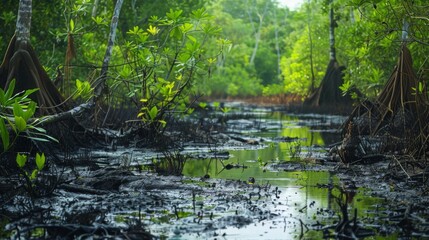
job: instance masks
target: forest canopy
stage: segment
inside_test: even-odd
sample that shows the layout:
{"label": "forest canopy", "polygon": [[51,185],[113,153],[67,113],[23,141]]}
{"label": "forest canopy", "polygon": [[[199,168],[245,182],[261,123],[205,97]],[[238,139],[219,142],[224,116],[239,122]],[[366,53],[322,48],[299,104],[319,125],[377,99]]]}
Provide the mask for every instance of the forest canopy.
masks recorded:
{"label": "forest canopy", "polygon": [[[160,17],[171,11],[181,11],[183,16],[188,16],[197,9],[204,8],[212,17],[206,21],[221,28],[218,37],[211,37],[204,40],[207,56],[217,56],[210,61],[209,75],[197,77],[194,87],[195,92],[207,96],[216,97],[243,97],[294,94],[304,97],[308,95],[314,87],[318,86],[323,78],[329,58],[329,9],[331,5],[335,10],[337,60],[345,69],[345,83],[341,88],[344,92],[355,86],[367,97],[375,97],[388,78],[400,49],[404,23],[406,23],[410,50],[413,54],[414,68],[422,78],[426,76],[428,50],[427,27],[427,4],[424,0],[408,1],[394,0],[370,1],[320,0],[304,1],[299,8],[291,10],[274,0],[218,0],[206,1],[198,0],[176,1],[167,1],[124,1],[123,9],[118,22],[117,37],[111,62],[111,85],[115,84],[114,78],[125,77],[132,63],[126,61],[132,28],[149,29],[155,16]],[[33,6],[31,41],[44,67],[52,79],[56,79],[60,73],[68,81],[59,86],[66,97],[77,90],[84,99],[88,92],[83,87],[87,81],[92,82],[101,66],[106,46],[110,23],[115,1],[99,1],[78,0],[74,1],[34,1]],[[0,55],[3,56],[6,51],[8,41],[15,31],[16,13],[19,1],[3,1],[0,16]],[[219,36],[228,43],[219,56]],[[125,87],[118,92],[130,93]]]}

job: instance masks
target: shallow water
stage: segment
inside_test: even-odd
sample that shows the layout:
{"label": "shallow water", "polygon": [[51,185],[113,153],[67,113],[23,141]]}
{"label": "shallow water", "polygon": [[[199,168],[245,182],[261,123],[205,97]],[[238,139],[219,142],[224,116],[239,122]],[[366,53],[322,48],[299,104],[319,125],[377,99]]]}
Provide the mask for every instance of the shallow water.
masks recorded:
{"label": "shallow water", "polygon": [[[213,135],[223,136],[222,144],[196,142],[184,143],[184,148],[180,153],[194,157],[187,160],[182,173],[190,178],[179,176],[160,176],[150,171],[140,171],[165,156],[156,150],[121,147],[114,149],[85,149],[75,157],[96,161],[100,165],[120,172],[112,175],[125,174],[130,182],[123,183],[116,189],[111,189],[109,185],[99,184],[106,193],[101,195],[88,194],[59,189],[54,196],[38,200],[36,205],[48,206],[51,217],[48,223],[62,224],[67,223],[106,227],[119,227],[123,229],[133,225],[142,226],[160,239],[317,239],[324,237],[320,227],[334,225],[339,221],[340,210],[337,200],[342,189],[353,181],[353,177],[336,175],[338,163],[327,160],[326,154],[330,145],[341,140],[339,128],[346,117],[341,116],[308,114],[291,114],[276,108],[246,107],[236,103],[224,105],[230,110],[226,114],[219,111],[215,114],[206,116],[205,122],[215,122],[221,117],[227,119],[225,129]],[[355,208],[359,222],[368,226],[372,224],[374,219],[385,219],[389,211],[383,207],[385,200],[374,197],[364,188],[359,188],[349,194],[348,212],[352,215]],[[79,170],[79,177],[73,181],[77,185],[97,182],[98,175],[87,167]],[[19,221],[8,226],[9,230],[22,225]],[[88,213],[93,213],[93,219],[88,221]],[[383,239],[396,239],[396,236],[388,236]],[[108,178],[114,183],[116,178]],[[24,223],[30,219],[21,219]],[[9,207],[15,207],[20,205],[14,204]],[[43,231],[37,235],[44,235]]]}
{"label": "shallow water", "polygon": [[[334,168],[335,163],[331,166],[319,168],[313,163],[325,157],[330,145],[341,140],[339,128],[346,117],[341,116],[310,114],[296,115],[274,109],[260,109],[237,109],[241,112],[247,112],[245,119],[236,118],[227,121],[228,131],[243,134],[248,138],[256,140],[259,144],[255,146],[241,148],[236,146],[228,149],[229,159],[196,159],[188,160],[183,171],[184,176],[200,177],[208,174],[212,178],[241,180],[246,181],[253,177],[256,184],[270,184],[274,187],[278,187],[279,193],[272,201],[273,205],[271,210],[276,217],[262,220],[241,228],[233,227],[226,227],[217,233],[221,236],[223,233],[229,239],[297,239],[301,237],[316,239],[324,237],[322,231],[315,231],[317,223],[332,224],[338,221],[339,208],[334,196],[339,196],[339,188],[343,183],[330,171]],[[367,196],[364,189],[358,189],[348,205],[350,209],[358,209],[358,219],[373,217],[378,214],[383,201],[378,198]],[[195,235],[177,235],[175,239],[187,239]],[[226,166],[235,166],[230,168]]]}

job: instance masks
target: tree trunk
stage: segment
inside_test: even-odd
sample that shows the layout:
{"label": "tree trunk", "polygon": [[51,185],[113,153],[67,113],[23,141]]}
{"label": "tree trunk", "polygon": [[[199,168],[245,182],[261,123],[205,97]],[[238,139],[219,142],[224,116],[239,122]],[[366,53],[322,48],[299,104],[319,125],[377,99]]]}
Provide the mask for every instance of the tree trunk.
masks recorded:
{"label": "tree trunk", "polygon": [[403,20],[402,35],[402,42],[406,42],[408,38],[408,35],[409,25],[408,21],[404,18]]}
{"label": "tree trunk", "polygon": [[255,33],[255,45],[252,54],[250,58],[249,64],[252,65],[253,65],[257,52],[259,45],[261,34],[261,30],[263,23],[264,18],[267,10],[269,1],[266,2],[264,9],[262,14],[261,15],[258,11],[256,14],[258,15],[259,21],[258,29],[255,28],[250,12],[249,7],[248,1],[246,1],[247,8],[247,12],[253,29]]}
{"label": "tree trunk", "polygon": [[116,36],[116,31],[121,8],[123,3],[123,0],[118,0],[116,3],[112,19],[109,36],[108,43],[101,70],[100,77],[95,81],[94,86],[94,95],[97,100],[102,94],[105,90],[106,86],[107,72],[108,72],[109,64],[112,53],[115,40]]}
{"label": "tree trunk", "polygon": [[15,92],[19,92],[36,88],[40,90],[29,96],[38,103],[38,114],[57,113],[67,108],[63,103],[64,99],[63,98],[49,78],[46,72],[40,63],[36,54],[30,43],[30,32],[32,9],[32,0],[20,0],[19,4],[18,15],[15,34],[12,38],[6,51],[5,57],[0,67],[0,87],[7,88],[11,81],[16,79]]}
{"label": "tree trunk", "polygon": [[308,31],[309,43],[309,48],[310,54],[309,58],[310,62],[311,80],[310,92],[313,92],[315,89],[315,75],[314,71],[313,52],[313,46],[311,30],[311,25],[310,21],[312,16],[311,15],[311,11],[310,0],[308,0],[309,8],[308,8],[309,10],[307,22]]}
{"label": "tree trunk", "polygon": [[17,22],[16,23],[16,34],[17,42],[25,44],[29,43],[30,37],[31,18],[32,12],[32,0],[20,0],[19,5]]}
{"label": "tree trunk", "polygon": [[276,13],[277,9],[274,9],[274,24],[275,30],[275,46],[277,57],[277,80],[280,80],[281,76],[281,69],[280,65],[281,59],[281,55],[279,43],[279,37],[278,35],[279,31],[279,27],[277,23],[277,15]]}
{"label": "tree trunk", "polygon": [[333,0],[330,0],[330,12],[329,16],[330,24],[329,32],[330,44],[330,60],[336,60],[335,40],[335,31],[336,23],[334,17],[334,11],[333,4]]}
{"label": "tree trunk", "polygon": [[329,18],[330,22],[329,31],[330,51],[329,52],[330,56],[330,60],[324,77],[319,87],[313,91],[308,98],[304,101],[304,105],[312,107],[320,107],[322,106],[326,108],[326,111],[338,111],[341,107],[346,109],[351,106],[352,100],[350,95],[343,96],[343,95],[339,88],[343,83],[343,71],[345,67],[339,65],[336,59],[334,30],[336,26],[334,17],[333,0],[330,0],[330,7]]}

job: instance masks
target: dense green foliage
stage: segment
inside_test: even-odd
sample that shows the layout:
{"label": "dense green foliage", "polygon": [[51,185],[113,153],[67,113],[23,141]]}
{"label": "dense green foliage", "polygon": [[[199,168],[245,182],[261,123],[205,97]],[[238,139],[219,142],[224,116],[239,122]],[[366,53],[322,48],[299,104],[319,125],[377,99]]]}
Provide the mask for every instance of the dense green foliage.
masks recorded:
{"label": "dense green foliage", "polygon": [[[312,87],[317,87],[324,75],[329,59],[329,1],[323,0],[304,1],[300,8],[291,10],[274,0],[204,0],[170,1],[125,1],[119,21],[118,36],[111,61],[110,92],[116,95],[125,94],[140,107],[139,99],[146,99],[141,89],[133,87],[138,79],[135,71],[150,67],[143,62],[134,62],[137,55],[155,54],[152,64],[159,66],[158,70],[172,77],[178,77],[178,66],[173,67],[174,74],[168,74],[166,62],[175,59],[185,63],[191,55],[200,62],[194,67],[207,73],[192,75],[192,93],[199,93],[215,97],[271,95],[292,93],[306,96]],[[408,40],[415,62],[415,68],[421,77],[425,77],[427,49],[427,4],[424,0],[408,1],[393,0],[359,1],[333,0],[336,24],[336,45],[338,62],[346,67],[346,84],[341,88],[345,91],[354,85],[368,96],[376,95],[394,67],[401,42],[402,28],[405,19],[409,24]],[[65,81],[60,87],[63,94],[86,99],[91,96],[90,84],[97,77],[107,44],[107,36],[115,1],[101,1],[96,7],[91,0],[76,0],[61,2],[33,2],[32,43],[53,80],[62,71]],[[14,33],[18,1],[3,1],[0,16],[0,55],[5,52],[8,40]],[[217,42],[218,37],[211,33],[205,36],[201,19],[207,24],[223,28],[217,34],[230,41]],[[203,6],[213,18],[196,19],[194,13]],[[168,13],[180,12],[180,22],[168,22]],[[151,33],[150,26],[160,30],[155,34]],[[142,39],[141,33],[148,34]],[[190,53],[192,44],[195,51]],[[208,64],[203,68],[197,65]]]}
{"label": "dense green foliage", "polygon": [[49,136],[44,129],[38,126],[43,122],[43,118],[33,118],[36,110],[36,104],[29,96],[37,90],[31,89],[27,90],[27,91],[14,94],[15,82],[14,79],[6,90],[0,89],[0,156],[12,148],[13,148],[19,137],[23,137],[38,141],[57,141]]}
{"label": "dense green foliage", "polygon": [[[402,29],[404,20],[409,23],[408,36],[409,45],[413,54],[415,70],[421,72],[420,77],[425,77],[427,46],[429,42],[422,32],[427,31],[426,22],[427,8],[425,1],[353,1],[335,0],[333,6],[335,13],[336,27],[335,31],[337,55],[338,62],[346,67],[346,81],[342,88],[346,92],[350,87],[355,86],[368,97],[375,96],[389,77],[396,63],[402,41]],[[294,24],[293,31],[288,37],[289,46],[292,50],[291,55],[282,55],[282,63],[285,91],[305,94],[311,86],[311,74],[309,61],[310,45],[312,50],[314,64],[313,68],[317,87],[322,78],[329,59],[329,42],[328,1],[312,0],[304,4],[297,12],[291,24]]]}

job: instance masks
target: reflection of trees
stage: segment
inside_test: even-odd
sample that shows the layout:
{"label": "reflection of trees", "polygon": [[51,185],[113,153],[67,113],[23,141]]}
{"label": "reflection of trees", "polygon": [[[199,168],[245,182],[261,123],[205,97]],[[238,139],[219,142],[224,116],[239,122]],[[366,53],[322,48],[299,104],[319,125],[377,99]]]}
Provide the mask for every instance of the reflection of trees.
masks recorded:
{"label": "reflection of trees", "polygon": [[341,134],[338,132],[332,130],[338,130],[340,126],[335,124],[335,122],[342,122],[340,121],[330,122],[328,118],[322,121],[328,121],[329,124],[322,124],[311,126],[309,129],[310,132],[317,134],[317,137],[321,139],[320,143],[318,142],[314,144],[317,144],[323,146],[335,143],[341,141]]}
{"label": "reflection of trees", "polygon": [[335,179],[333,174],[329,172],[323,171],[304,171],[300,172],[295,172],[296,178],[304,182],[298,182],[299,184],[306,188],[305,192],[307,206],[311,204],[312,201],[315,201],[321,208],[325,207],[330,208],[330,195],[329,197],[331,191],[328,186],[332,186]]}
{"label": "reflection of trees", "polygon": [[[301,127],[297,127],[285,128],[282,129],[281,134],[282,137],[297,138],[297,141],[301,141],[302,146],[305,146],[309,147],[315,145],[324,146],[325,142],[322,136],[321,132],[313,132],[310,127],[302,126]],[[290,147],[292,142],[280,142],[279,146],[282,151],[288,151]]]}
{"label": "reflection of trees", "polygon": [[187,161],[185,165],[183,170],[183,174],[187,176],[192,176],[196,177],[199,176],[203,176],[207,171],[208,173],[209,163],[209,159],[199,160],[192,159],[192,160]]}

